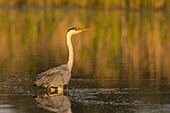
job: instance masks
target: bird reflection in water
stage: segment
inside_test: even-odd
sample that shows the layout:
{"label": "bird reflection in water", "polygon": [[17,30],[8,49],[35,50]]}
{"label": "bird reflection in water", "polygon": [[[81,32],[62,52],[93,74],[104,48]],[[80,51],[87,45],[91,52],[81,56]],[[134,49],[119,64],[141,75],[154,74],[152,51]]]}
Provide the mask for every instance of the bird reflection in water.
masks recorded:
{"label": "bird reflection in water", "polygon": [[37,106],[45,109],[52,112],[61,113],[72,113],[71,108],[71,103],[68,97],[69,96],[62,95],[64,94],[59,94],[56,92],[50,92],[52,93],[48,93],[41,95],[34,96],[35,99],[37,103]]}

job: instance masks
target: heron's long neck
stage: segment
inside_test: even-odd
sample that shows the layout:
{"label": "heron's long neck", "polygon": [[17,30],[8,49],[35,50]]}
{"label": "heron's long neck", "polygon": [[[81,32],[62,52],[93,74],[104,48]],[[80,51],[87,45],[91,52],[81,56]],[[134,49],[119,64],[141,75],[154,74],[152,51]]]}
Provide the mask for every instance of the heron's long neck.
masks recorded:
{"label": "heron's long neck", "polygon": [[69,71],[71,72],[73,66],[74,54],[73,48],[71,40],[71,36],[72,36],[69,32],[67,35],[67,44],[69,52],[69,58],[67,64]]}

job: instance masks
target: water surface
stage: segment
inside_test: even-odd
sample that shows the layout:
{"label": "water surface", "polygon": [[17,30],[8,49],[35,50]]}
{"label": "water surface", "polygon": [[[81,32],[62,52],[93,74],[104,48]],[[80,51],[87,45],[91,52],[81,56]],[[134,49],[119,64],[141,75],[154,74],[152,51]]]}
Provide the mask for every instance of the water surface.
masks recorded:
{"label": "water surface", "polygon": [[[170,112],[170,73],[169,69],[170,65],[170,54],[169,50],[170,46],[170,36],[169,32],[170,18],[167,12],[159,11],[132,11],[118,10],[104,11],[76,9],[71,9],[48,9],[44,10],[40,9],[14,9],[4,9],[0,11],[0,69],[0,113],[35,113],[39,112],[44,113],[58,112],[58,108],[65,108],[64,112],[81,113],[160,113],[166,113]],[[67,62],[68,52],[65,42],[66,32],[70,26],[87,27],[91,27],[90,31],[77,35],[73,39],[75,55],[75,61],[72,74],[72,78],[69,85],[65,90],[63,95],[58,95],[50,96],[46,94],[47,90],[42,88],[37,88],[31,87],[37,74],[48,69],[62,64]],[[53,101],[61,103],[52,105]],[[46,102],[43,107],[43,102]]]}

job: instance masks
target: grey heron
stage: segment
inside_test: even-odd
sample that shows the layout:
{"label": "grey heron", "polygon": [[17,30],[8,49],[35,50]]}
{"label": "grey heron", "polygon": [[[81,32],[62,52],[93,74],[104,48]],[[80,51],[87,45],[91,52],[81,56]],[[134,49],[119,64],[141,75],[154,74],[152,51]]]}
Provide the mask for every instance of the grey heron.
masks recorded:
{"label": "grey heron", "polygon": [[58,88],[58,92],[63,92],[63,86],[69,83],[69,81],[71,77],[71,73],[73,65],[74,57],[74,53],[72,44],[71,39],[72,36],[74,35],[88,30],[88,28],[84,28],[70,27],[72,28],[68,29],[66,38],[67,40],[67,45],[69,53],[68,63],[67,61],[67,63],[62,65],[58,67],[52,68],[48,70],[37,75],[37,78],[33,86],[41,86],[50,88],[51,91],[55,89],[53,88]]}

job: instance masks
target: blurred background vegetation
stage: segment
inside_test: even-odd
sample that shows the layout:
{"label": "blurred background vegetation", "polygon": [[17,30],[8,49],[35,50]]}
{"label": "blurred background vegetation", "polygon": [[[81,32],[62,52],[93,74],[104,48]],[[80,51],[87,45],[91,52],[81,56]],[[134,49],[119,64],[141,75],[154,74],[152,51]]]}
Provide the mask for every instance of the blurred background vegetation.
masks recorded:
{"label": "blurred background vegetation", "polygon": [[124,76],[138,81],[147,73],[150,78],[158,77],[156,78],[167,77],[170,81],[170,69],[169,71],[170,63],[170,34],[169,30],[170,22],[170,16],[167,12],[157,11],[145,11],[147,12],[133,11],[129,12],[125,10],[115,10],[111,11],[95,10],[86,10],[77,8],[80,10],[75,9],[39,10],[29,9],[25,10],[0,10],[0,43],[1,47],[0,52],[0,74],[5,76],[10,74],[18,76],[18,75],[33,76],[45,70],[67,62],[68,53],[65,41],[66,33],[67,29],[71,26],[78,26],[83,27],[88,26],[91,30],[76,36],[78,38],[73,38],[73,42],[75,50],[75,63],[73,73],[73,77],[98,78],[112,78]]}
{"label": "blurred background vegetation", "polygon": [[130,8],[134,9],[145,8],[164,9],[169,9],[170,7],[170,0],[0,0],[0,5],[3,6],[37,6],[41,7],[44,6],[48,7],[55,6],[71,6],[88,7],[98,7],[107,9],[110,8]]}
{"label": "blurred background vegetation", "polygon": [[[66,44],[65,43],[66,32],[68,28],[72,26],[85,27],[90,27],[91,29],[89,32],[81,34],[81,39],[75,37],[73,41],[75,49],[75,63],[73,73],[73,77],[98,78],[108,78],[121,77],[121,75],[134,79],[140,80],[145,73],[149,74],[150,78],[156,77],[160,78],[165,75],[170,81],[170,69],[169,71],[170,63],[170,37],[169,27],[170,25],[170,16],[167,11],[147,10],[143,11],[139,10],[135,10],[131,11],[118,9],[114,10],[95,10],[83,8],[77,8],[67,7],[54,9],[52,8],[47,8],[47,10],[37,10],[27,7],[23,9],[7,10],[0,10],[0,46],[1,44],[0,53],[0,74],[6,76],[10,73],[14,76],[23,75],[29,75],[34,77],[37,74],[47,69],[66,62],[68,53]],[[115,7],[128,8],[139,8],[143,7],[160,8],[168,8],[169,0],[105,0],[105,3],[101,0],[84,0],[80,1],[76,0],[34,0],[0,0],[1,6],[11,6],[20,5],[25,7],[26,5],[31,6],[50,6],[75,5],[85,7],[93,6],[107,8]]]}

